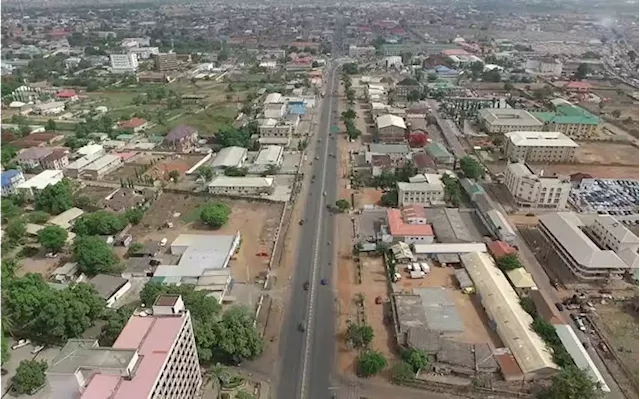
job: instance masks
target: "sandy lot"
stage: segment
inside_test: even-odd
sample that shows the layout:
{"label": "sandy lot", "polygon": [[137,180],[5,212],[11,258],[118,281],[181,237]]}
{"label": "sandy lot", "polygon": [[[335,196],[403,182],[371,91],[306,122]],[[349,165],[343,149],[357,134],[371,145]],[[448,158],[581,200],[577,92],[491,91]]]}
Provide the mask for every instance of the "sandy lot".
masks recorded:
{"label": "sandy lot", "polygon": [[[213,230],[201,224],[198,218],[198,210],[205,202],[215,200],[209,197],[204,197],[163,193],[148,211],[140,224],[131,228],[131,233],[138,242],[167,238],[170,244],[179,234],[234,234],[239,230],[242,237],[241,248],[235,259],[230,262],[233,278],[238,282],[252,282],[257,276],[266,271],[270,254],[273,248],[275,233],[279,220],[282,205],[259,202],[252,202],[240,200],[216,199],[227,204],[232,210],[228,223],[219,230]],[[167,220],[175,224],[172,229],[160,228]],[[257,256],[264,252],[267,256]],[[176,213],[181,214],[174,218]]]}
{"label": "sandy lot", "polygon": [[445,268],[432,266],[426,278],[413,280],[404,278],[394,285],[394,291],[405,291],[409,292],[414,288],[441,287],[446,287],[449,298],[455,303],[457,310],[464,325],[464,331],[453,338],[459,342],[476,343],[487,343],[493,348],[498,348],[503,346],[501,341],[495,332],[489,328],[489,322],[486,314],[478,298],[474,295],[468,295],[463,293],[458,289],[454,272],[454,268],[450,267]]}
{"label": "sandy lot", "polygon": [[[637,166],[609,166],[597,165],[575,164],[565,164],[561,165],[555,164],[531,164],[538,169],[543,169],[546,175],[551,175],[555,173],[563,175],[569,175],[580,172],[590,174],[596,178],[619,179],[639,179],[639,170]],[[505,164],[489,164],[488,166],[493,173],[504,173],[505,168]]]}
{"label": "sandy lot", "polygon": [[57,259],[45,258],[44,253],[41,249],[40,253],[33,257],[24,259],[20,261],[18,270],[16,271],[16,275],[19,277],[23,276],[29,273],[34,273],[41,274],[47,280],[52,271],[56,269],[59,265],[60,259],[56,258]]}
{"label": "sandy lot", "polygon": [[383,191],[378,189],[368,187],[364,187],[357,191],[355,195],[356,208],[361,208],[365,205],[378,205],[383,194]]}
{"label": "sandy lot", "polygon": [[629,145],[613,143],[586,143],[582,142],[576,154],[577,162],[585,164],[620,165],[638,165],[638,148]]}

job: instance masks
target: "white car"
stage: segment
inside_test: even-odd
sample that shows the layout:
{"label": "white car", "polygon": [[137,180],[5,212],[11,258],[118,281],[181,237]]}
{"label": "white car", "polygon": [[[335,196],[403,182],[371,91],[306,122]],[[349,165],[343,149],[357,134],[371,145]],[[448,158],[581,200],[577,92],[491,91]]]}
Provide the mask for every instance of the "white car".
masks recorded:
{"label": "white car", "polygon": [[14,350],[21,348],[30,344],[31,342],[30,340],[26,339],[21,339],[15,343],[11,348]]}
{"label": "white car", "polygon": [[160,246],[163,247],[167,244],[168,240],[167,238],[163,238],[160,242]]}
{"label": "white car", "polygon": [[44,345],[39,345],[35,347],[31,352],[31,354],[36,354],[43,350],[44,349]]}

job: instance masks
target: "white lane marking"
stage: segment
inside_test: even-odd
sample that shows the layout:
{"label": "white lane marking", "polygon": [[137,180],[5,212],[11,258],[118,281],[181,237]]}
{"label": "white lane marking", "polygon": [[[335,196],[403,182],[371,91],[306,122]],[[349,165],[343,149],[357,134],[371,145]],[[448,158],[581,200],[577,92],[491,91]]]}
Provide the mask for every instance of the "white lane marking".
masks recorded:
{"label": "white lane marking", "polygon": [[[314,309],[314,294],[317,286],[316,277],[318,266],[317,262],[320,245],[322,222],[322,217],[324,198],[324,194],[326,178],[326,169],[328,158],[329,138],[327,137],[325,144],[321,184],[321,192],[320,205],[318,213],[318,222],[317,226],[315,247],[313,256],[310,295],[311,300],[309,302],[306,329],[305,345],[304,352],[302,372],[302,381],[300,398],[304,399],[306,391],[306,381],[308,360],[310,353],[310,343],[312,335],[311,322],[312,324]],[[327,128],[327,132],[319,132],[319,134],[328,134],[331,122],[331,115],[333,103],[331,96],[329,102],[329,118]],[[335,76],[337,69],[334,69],[331,78],[331,87],[332,91],[335,81]]]}

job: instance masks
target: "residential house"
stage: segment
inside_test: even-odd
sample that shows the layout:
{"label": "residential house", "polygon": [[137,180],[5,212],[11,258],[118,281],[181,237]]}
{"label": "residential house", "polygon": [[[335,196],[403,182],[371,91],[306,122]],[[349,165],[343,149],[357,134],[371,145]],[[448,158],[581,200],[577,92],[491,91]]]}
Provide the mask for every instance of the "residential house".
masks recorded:
{"label": "residential house", "polygon": [[444,186],[438,175],[428,175],[428,181],[411,183],[401,182],[397,183],[398,189],[398,201],[399,205],[418,204],[425,206],[431,206],[435,204],[444,204]]}
{"label": "residential house", "polygon": [[429,244],[433,243],[434,235],[431,225],[427,224],[424,208],[420,205],[416,204],[405,205],[402,209],[387,209],[387,220],[390,234],[394,241],[401,241],[410,244]]}
{"label": "residential house", "polygon": [[455,161],[454,157],[441,142],[430,142],[425,148],[428,155],[435,161],[438,166],[452,166]]}
{"label": "residential house", "polygon": [[16,188],[21,184],[25,182],[25,177],[21,170],[12,169],[10,170],[6,170],[1,172],[1,190],[2,196],[6,196],[11,195],[16,193]]}
{"label": "residential house", "polygon": [[394,94],[396,98],[406,99],[409,94],[414,91],[421,93],[421,87],[419,82],[413,78],[407,77],[398,82],[395,86],[395,90]]}
{"label": "residential house", "polygon": [[42,147],[33,147],[24,150],[19,153],[17,157],[17,161],[19,165],[26,169],[31,169],[36,168],[40,166],[40,161],[48,155],[54,151],[50,148]]}
{"label": "residential house", "polygon": [[45,116],[58,114],[64,112],[65,108],[65,102],[59,101],[53,101],[51,102],[41,103],[34,106],[34,113]]}
{"label": "residential house", "polygon": [[194,150],[198,140],[198,131],[192,127],[183,124],[176,127],[168,133],[164,140],[164,145],[180,153],[188,153]]}
{"label": "residential house", "polygon": [[240,177],[216,176],[208,185],[210,195],[211,194],[225,195],[254,196],[269,194],[273,193],[275,186],[275,179],[272,177]]}
{"label": "residential house", "polygon": [[404,120],[400,117],[395,115],[388,114],[379,116],[376,120],[376,141],[382,143],[403,143],[406,139],[406,126]]}
{"label": "residential house", "polygon": [[54,149],[51,153],[40,159],[40,166],[44,169],[53,169],[60,170],[65,168],[69,163],[69,154],[68,150],[62,149]]}
{"label": "residential house", "polygon": [[38,193],[48,186],[57,184],[59,182],[63,179],[63,172],[60,170],[46,170],[20,184],[16,188],[19,193],[23,193],[30,197]]}
{"label": "residential house", "polygon": [[118,122],[118,128],[120,129],[129,130],[135,133],[145,130],[149,126],[149,122],[146,119],[134,117],[126,121],[122,121]]}
{"label": "residential house", "polygon": [[74,102],[78,100],[78,96],[75,90],[71,89],[64,89],[59,91],[56,95],[56,99],[67,102]]}

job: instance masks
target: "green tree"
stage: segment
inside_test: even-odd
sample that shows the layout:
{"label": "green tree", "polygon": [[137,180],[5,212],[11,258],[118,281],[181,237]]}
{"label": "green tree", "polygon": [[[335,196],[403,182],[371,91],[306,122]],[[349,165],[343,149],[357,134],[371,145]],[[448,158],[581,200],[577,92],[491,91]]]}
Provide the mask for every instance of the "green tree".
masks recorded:
{"label": "green tree", "polygon": [[43,224],[47,222],[51,216],[47,213],[42,211],[35,211],[26,215],[26,219],[31,223],[39,224]]}
{"label": "green tree", "polygon": [[215,335],[217,342],[217,355],[225,359],[231,359],[235,360],[244,359],[251,359],[257,357],[262,353],[264,346],[264,342],[258,331],[254,326],[254,318],[247,308],[239,306],[234,306],[226,311],[217,325],[215,329]]}
{"label": "green tree", "polygon": [[420,101],[422,96],[420,91],[416,90],[411,90],[407,95],[407,101],[410,102],[416,102]]}
{"label": "green tree", "polygon": [[589,72],[589,67],[587,64],[583,63],[578,66],[578,67],[574,75],[574,77],[578,80],[582,80],[586,78]]}
{"label": "green tree", "polygon": [[52,119],[48,119],[45,125],[45,130],[48,131],[55,131],[56,129],[56,124],[54,120]]}
{"label": "green tree", "polygon": [[227,223],[230,213],[230,208],[226,204],[219,202],[209,202],[201,209],[200,216],[201,221],[207,225],[217,229],[221,227]]}
{"label": "green tree", "polygon": [[57,215],[73,207],[73,200],[71,184],[66,178],[56,184],[48,186],[40,192],[40,194],[35,197],[35,203],[36,209],[47,212],[53,215]]}
{"label": "green tree", "polygon": [[203,166],[198,169],[198,177],[202,178],[208,181],[212,179],[214,174],[212,167],[208,166]]}
{"label": "green tree", "polygon": [[57,226],[47,226],[38,232],[38,241],[43,247],[52,252],[55,253],[59,252],[64,246],[68,237],[67,230]]}
{"label": "green tree", "polygon": [[145,214],[145,208],[141,207],[136,207],[125,210],[125,219],[130,223],[134,225],[135,225],[139,224],[142,220]]}
{"label": "green tree", "polygon": [[112,346],[133,313],[135,309],[135,305],[125,305],[118,309],[110,312],[105,316],[106,324],[102,327],[100,335],[98,338],[100,346]]}
{"label": "green tree", "polygon": [[412,366],[408,363],[406,361],[402,361],[395,364],[391,371],[391,377],[393,381],[397,383],[406,381],[410,380],[415,377],[415,373]]}
{"label": "green tree", "polygon": [[617,109],[615,109],[611,112],[613,117],[617,119],[620,118],[621,115],[621,111]]}
{"label": "green tree", "polygon": [[414,372],[418,372],[420,370],[424,370],[428,368],[429,362],[428,358],[426,353],[420,349],[410,348],[411,349],[406,349],[402,352],[402,356],[403,360],[411,366]]}
{"label": "green tree", "polygon": [[342,199],[340,199],[336,201],[335,205],[343,212],[348,210],[351,206],[350,202],[348,200]]}
{"label": "green tree", "polygon": [[398,205],[398,193],[397,189],[393,189],[386,192],[382,195],[380,200],[380,204],[385,207],[397,207]]}
{"label": "green tree", "polygon": [[520,300],[520,304],[523,309],[524,310],[535,319],[538,315],[536,306],[533,300],[529,297],[522,297]]}
{"label": "green tree", "polygon": [[459,206],[462,197],[461,190],[459,182],[456,178],[449,176],[448,174],[444,174],[441,180],[444,187],[445,199],[450,202],[454,206]]}
{"label": "green tree", "polygon": [[506,82],[505,84],[504,82],[504,87],[503,87],[505,91],[509,92],[515,89],[515,86],[510,82]]}
{"label": "green tree", "polygon": [[220,128],[217,134],[217,141],[224,147],[236,146],[246,148],[250,147],[251,136],[252,132],[252,128],[248,126],[238,129],[231,125],[227,125]]}
{"label": "green tree", "polygon": [[176,170],[171,170],[168,175],[170,179],[171,179],[177,183],[180,177],[180,172]]}
{"label": "green tree", "polygon": [[379,373],[387,366],[387,362],[382,353],[372,350],[367,350],[359,355],[356,360],[357,370],[357,375],[360,377],[369,377]]}
{"label": "green tree", "polygon": [[0,162],[2,166],[8,169],[8,167],[13,159],[17,153],[16,149],[14,147],[7,145],[2,145],[1,150],[1,155]]}
{"label": "green tree", "polygon": [[32,394],[37,389],[44,385],[46,380],[45,372],[48,367],[46,361],[28,360],[23,360],[18,367],[14,376],[12,379],[12,384],[11,386],[14,393],[21,394]]}
{"label": "green tree", "polygon": [[460,161],[460,167],[466,177],[472,179],[479,179],[484,177],[485,172],[483,167],[473,158],[469,156],[464,156]]}
{"label": "green tree", "polygon": [[10,359],[9,342],[8,338],[5,337],[5,336],[4,326],[0,332],[1,336],[0,337],[1,351],[2,349],[1,356],[1,360],[0,364],[3,365]]}
{"label": "green tree", "polygon": [[370,343],[374,337],[374,331],[372,327],[368,325],[364,324],[357,324],[353,323],[348,326],[346,335],[347,339],[354,347],[359,348],[366,348]]}
{"label": "green tree", "polygon": [[118,262],[116,255],[112,252],[112,248],[104,240],[97,236],[78,236],[75,241],[74,250],[74,255],[80,271],[92,277],[97,274],[110,272]]}
{"label": "green tree", "polygon": [[354,75],[358,74],[358,67],[356,63],[348,63],[343,65],[343,70],[346,74],[350,75]]}
{"label": "green tree", "polygon": [[351,108],[350,108],[345,111],[343,111],[341,115],[342,119],[343,120],[354,119],[356,118],[356,114],[354,110]]}
{"label": "green tree", "polygon": [[22,209],[18,206],[10,199],[3,198],[0,203],[1,207],[0,213],[2,218],[2,223],[6,223],[10,220],[12,220],[18,217],[22,214]]}
{"label": "green tree", "polygon": [[82,215],[75,221],[73,231],[79,235],[112,235],[116,234],[124,229],[127,223],[126,218],[104,210],[100,210],[95,212]]}
{"label": "green tree", "polygon": [[498,259],[496,263],[501,270],[505,272],[523,267],[519,260],[516,254],[509,254]]}
{"label": "green tree", "polygon": [[546,389],[541,392],[537,397],[541,399],[599,399],[603,397],[603,393],[600,388],[600,384],[593,381],[585,371],[575,366],[571,366],[563,369],[552,377],[552,384]]}
{"label": "green tree", "polygon": [[224,173],[226,176],[241,177],[246,176],[248,172],[248,169],[243,167],[234,167],[233,166],[225,168]]}

